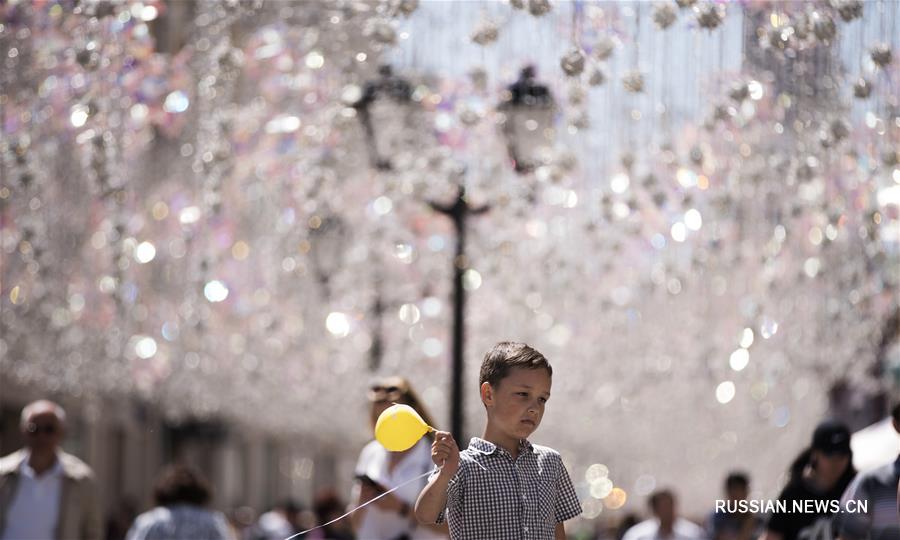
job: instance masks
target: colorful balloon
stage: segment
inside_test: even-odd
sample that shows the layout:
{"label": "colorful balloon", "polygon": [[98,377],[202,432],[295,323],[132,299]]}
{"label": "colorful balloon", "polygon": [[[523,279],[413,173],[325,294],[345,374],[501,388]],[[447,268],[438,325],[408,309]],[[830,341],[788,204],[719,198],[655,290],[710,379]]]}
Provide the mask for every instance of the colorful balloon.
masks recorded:
{"label": "colorful balloon", "polygon": [[404,404],[394,404],[381,413],[375,425],[375,437],[387,450],[397,452],[407,450],[413,446],[427,433],[435,429],[430,427],[412,407]]}

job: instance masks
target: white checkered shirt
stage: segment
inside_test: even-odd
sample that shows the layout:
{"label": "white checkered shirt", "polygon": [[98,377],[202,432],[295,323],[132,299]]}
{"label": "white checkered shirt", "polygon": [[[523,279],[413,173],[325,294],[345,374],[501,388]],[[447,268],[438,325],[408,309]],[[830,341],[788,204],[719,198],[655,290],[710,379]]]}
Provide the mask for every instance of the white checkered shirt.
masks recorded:
{"label": "white checkered shirt", "polygon": [[[582,510],[571,480],[558,452],[548,447],[533,445],[526,440],[521,440],[518,457],[514,460],[506,450],[480,438],[473,437],[467,449],[460,453],[460,467],[448,485],[447,513],[451,539],[456,540],[533,540],[553,539],[556,524],[580,515]],[[444,522],[443,510],[438,517],[437,523]]]}

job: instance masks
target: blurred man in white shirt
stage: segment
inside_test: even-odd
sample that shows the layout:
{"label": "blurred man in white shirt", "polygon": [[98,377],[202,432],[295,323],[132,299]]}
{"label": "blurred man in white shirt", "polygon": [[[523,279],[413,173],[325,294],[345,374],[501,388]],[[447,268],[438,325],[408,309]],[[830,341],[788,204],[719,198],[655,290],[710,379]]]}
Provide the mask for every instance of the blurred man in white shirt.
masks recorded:
{"label": "blurred man in white shirt", "polygon": [[91,540],[101,538],[101,525],[97,506],[93,473],[87,465],[77,458],[62,451],[59,447],[65,433],[65,411],[57,403],[41,400],[28,405],[22,410],[21,427],[27,447],[0,459],[0,540],[59,539],[77,538]]}

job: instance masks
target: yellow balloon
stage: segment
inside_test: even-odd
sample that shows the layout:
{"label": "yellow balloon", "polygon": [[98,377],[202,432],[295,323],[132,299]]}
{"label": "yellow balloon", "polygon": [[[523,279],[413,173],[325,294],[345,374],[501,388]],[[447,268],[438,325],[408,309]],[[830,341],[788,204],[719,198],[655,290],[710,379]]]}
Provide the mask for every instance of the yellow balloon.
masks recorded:
{"label": "yellow balloon", "polygon": [[415,445],[423,435],[434,429],[426,424],[419,414],[410,406],[403,404],[394,404],[381,413],[375,425],[375,437],[387,450],[397,452],[407,450]]}

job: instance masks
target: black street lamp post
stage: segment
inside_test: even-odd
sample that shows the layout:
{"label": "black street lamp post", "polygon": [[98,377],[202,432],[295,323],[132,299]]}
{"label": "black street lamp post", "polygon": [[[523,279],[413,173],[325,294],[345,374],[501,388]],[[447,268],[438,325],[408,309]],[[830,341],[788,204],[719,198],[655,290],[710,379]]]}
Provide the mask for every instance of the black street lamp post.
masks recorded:
{"label": "black street lamp post", "polygon": [[458,443],[463,444],[464,428],[464,406],[463,387],[465,330],[464,319],[465,299],[464,274],[469,265],[465,253],[466,223],[468,216],[483,214],[489,210],[489,206],[471,207],[465,197],[465,189],[460,185],[456,199],[452,205],[443,205],[433,202],[429,204],[434,210],[450,218],[453,224],[456,237],[456,249],[453,264],[454,271],[453,294],[452,378],[451,407],[451,432]]}
{"label": "black street lamp post", "polygon": [[382,319],[386,308],[382,293],[381,282],[382,278],[381,273],[376,271],[374,284],[375,290],[375,297],[371,309],[374,325],[372,332],[372,343],[369,352],[369,367],[370,371],[374,372],[378,370],[382,361],[384,349],[383,330]]}

